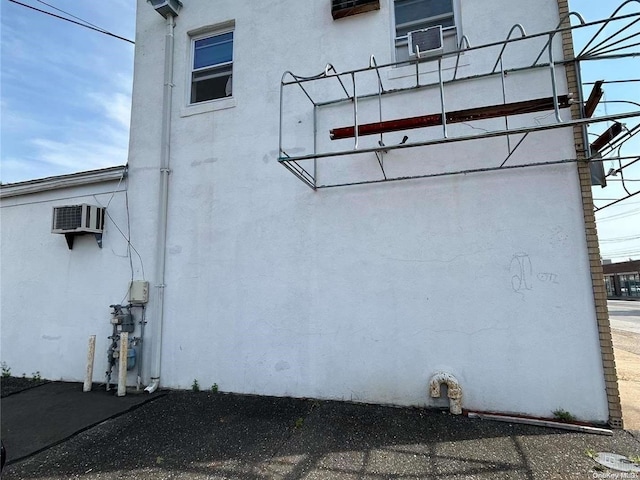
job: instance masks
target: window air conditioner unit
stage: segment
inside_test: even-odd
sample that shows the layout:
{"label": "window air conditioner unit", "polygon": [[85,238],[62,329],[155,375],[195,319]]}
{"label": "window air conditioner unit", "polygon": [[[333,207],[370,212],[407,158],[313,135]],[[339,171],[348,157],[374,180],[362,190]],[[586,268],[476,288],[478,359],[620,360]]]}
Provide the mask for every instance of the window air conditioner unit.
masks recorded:
{"label": "window air conditioner unit", "polygon": [[65,236],[70,250],[73,246],[73,240],[76,235],[89,233],[93,233],[96,237],[99,246],[102,247],[102,233],[104,229],[105,208],[86,204],[72,205],[53,207],[52,229],[52,233],[65,234]]}
{"label": "window air conditioner unit", "polygon": [[157,12],[165,18],[169,15],[176,17],[182,6],[182,3],[178,0],[147,0],[147,2],[151,4]]}
{"label": "window air conditioner unit", "polygon": [[438,25],[433,27],[409,32],[408,35],[408,41],[409,55],[421,57],[439,54],[443,52],[443,43],[442,26]]}
{"label": "window air conditioner unit", "polygon": [[332,15],[334,20],[348,16],[380,9],[380,4],[379,0],[332,0]]}

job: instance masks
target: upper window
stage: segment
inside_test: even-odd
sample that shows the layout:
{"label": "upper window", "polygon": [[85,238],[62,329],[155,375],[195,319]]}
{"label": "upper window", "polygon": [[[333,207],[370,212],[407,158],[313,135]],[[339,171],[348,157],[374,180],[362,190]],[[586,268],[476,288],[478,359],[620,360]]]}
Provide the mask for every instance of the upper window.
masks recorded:
{"label": "upper window", "polygon": [[443,32],[444,51],[457,51],[457,39],[453,0],[394,0],[395,28],[395,39],[396,61],[401,61],[409,59],[408,42],[407,34],[412,31],[426,28],[442,24]]}
{"label": "upper window", "polygon": [[192,70],[190,104],[197,103],[232,96],[233,35],[233,31],[226,33],[194,39],[192,43]]}

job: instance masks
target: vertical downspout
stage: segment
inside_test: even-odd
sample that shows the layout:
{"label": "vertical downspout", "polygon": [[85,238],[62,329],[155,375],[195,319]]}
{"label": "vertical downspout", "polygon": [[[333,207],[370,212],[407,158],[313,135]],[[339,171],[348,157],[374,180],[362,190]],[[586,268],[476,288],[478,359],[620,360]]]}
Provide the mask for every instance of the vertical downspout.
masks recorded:
{"label": "vertical downspout", "polygon": [[162,334],[164,314],[164,299],[166,260],[167,220],[169,192],[171,116],[172,106],[174,37],[173,32],[175,25],[175,20],[173,14],[168,14],[166,18],[164,84],[162,115],[162,129],[160,170],[161,180],[160,184],[158,228],[158,238],[156,267],[156,277],[155,324],[153,330],[153,337],[151,382],[144,391],[152,394],[160,385]]}

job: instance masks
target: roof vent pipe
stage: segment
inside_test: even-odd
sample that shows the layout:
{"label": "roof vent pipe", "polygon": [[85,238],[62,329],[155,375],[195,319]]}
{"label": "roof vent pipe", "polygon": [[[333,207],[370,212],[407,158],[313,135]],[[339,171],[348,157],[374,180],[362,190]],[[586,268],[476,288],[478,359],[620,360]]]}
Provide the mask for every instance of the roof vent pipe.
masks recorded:
{"label": "roof vent pipe", "polygon": [[439,398],[441,394],[440,388],[442,384],[446,384],[448,388],[448,397],[450,400],[450,411],[452,414],[459,415],[462,413],[462,391],[458,380],[451,374],[443,372],[439,372],[432,376],[429,383],[430,391],[430,396],[433,398]]}

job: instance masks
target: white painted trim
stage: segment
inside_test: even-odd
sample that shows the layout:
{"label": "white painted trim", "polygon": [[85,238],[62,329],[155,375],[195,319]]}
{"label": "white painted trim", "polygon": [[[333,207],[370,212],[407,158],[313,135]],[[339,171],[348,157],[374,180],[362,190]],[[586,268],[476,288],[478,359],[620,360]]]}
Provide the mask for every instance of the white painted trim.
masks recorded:
{"label": "white painted trim", "polygon": [[65,175],[56,176],[1,185],[0,188],[0,198],[6,198],[32,194],[53,190],[68,188],[99,183],[118,181],[125,177],[127,173],[127,166],[118,166],[104,169],[81,172]]}
{"label": "white painted trim", "polygon": [[[390,27],[391,55],[392,61],[397,61],[396,56],[396,31],[395,8],[395,0],[389,0],[390,20]],[[452,0],[454,23],[457,40],[458,43],[463,36],[462,25],[462,15],[460,3],[461,0]]]}
{"label": "white painted trim", "polygon": [[[192,78],[195,52],[195,42],[201,39],[221,35],[228,33],[233,33],[232,59],[229,63],[232,68],[232,77],[233,75],[233,67],[235,60],[235,47],[236,35],[235,37],[236,23],[234,19],[216,24],[202,27],[187,31],[188,40],[187,45],[188,46],[185,72],[187,76],[186,78],[183,108],[180,113],[180,117],[228,108],[235,106],[235,102],[221,103],[215,106],[213,102],[233,99],[233,88],[231,97],[226,97],[203,102],[191,103]],[[206,108],[192,108],[207,104]]]}
{"label": "white painted trim", "polygon": [[237,103],[235,97],[224,97],[226,98],[212,100],[188,105],[180,110],[180,117],[184,117],[221,110],[227,109],[235,107]]}

